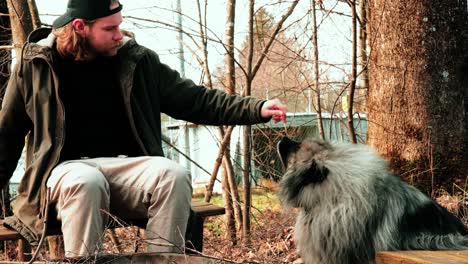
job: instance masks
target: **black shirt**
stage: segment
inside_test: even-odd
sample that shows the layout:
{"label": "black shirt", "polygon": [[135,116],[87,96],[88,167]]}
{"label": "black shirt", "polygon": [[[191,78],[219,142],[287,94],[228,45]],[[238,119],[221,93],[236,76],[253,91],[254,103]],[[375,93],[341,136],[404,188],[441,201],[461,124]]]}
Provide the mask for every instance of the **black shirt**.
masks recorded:
{"label": "black shirt", "polygon": [[143,154],[134,137],[124,105],[121,89],[119,85],[115,66],[118,62],[117,57],[100,57],[88,62],[76,61],[66,58],[61,58],[57,55],[59,65],[60,87],[60,96],[65,108],[65,142],[61,154],[61,161],[86,157],[92,158],[97,157],[115,157],[120,155],[133,156],[139,156]]}

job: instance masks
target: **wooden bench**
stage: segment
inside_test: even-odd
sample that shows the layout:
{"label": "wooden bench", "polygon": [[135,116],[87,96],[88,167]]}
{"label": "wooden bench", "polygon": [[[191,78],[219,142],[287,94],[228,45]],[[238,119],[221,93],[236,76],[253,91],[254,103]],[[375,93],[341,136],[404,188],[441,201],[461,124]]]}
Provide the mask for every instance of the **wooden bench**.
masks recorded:
{"label": "wooden bench", "polygon": [[468,250],[454,251],[430,251],[422,250],[420,251],[392,251],[378,252],[376,255],[376,264],[468,264]]}
{"label": "wooden bench", "polygon": [[[225,212],[225,208],[207,202],[192,200],[191,208],[191,212],[186,233],[187,247],[194,249],[199,252],[202,252],[203,246],[203,227],[205,219],[210,216],[223,215]],[[17,231],[7,228],[3,224],[3,220],[0,220],[0,241],[11,240],[20,240],[19,247],[29,247],[28,243],[23,238]],[[138,221],[130,221],[131,225],[135,225],[144,228],[147,220],[142,220]],[[49,229],[46,235],[61,235],[61,229]],[[20,260],[25,260],[24,256],[19,256]],[[26,250],[19,250],[25,253]]]}

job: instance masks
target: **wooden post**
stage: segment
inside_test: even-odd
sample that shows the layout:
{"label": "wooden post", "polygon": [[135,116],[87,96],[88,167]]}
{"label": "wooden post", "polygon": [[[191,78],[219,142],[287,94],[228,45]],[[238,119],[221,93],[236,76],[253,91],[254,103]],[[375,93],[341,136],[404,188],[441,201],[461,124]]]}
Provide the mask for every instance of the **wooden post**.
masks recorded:
{"label": "wooden post", "polygon": [[19,239],[18,242],[18,248],[17,246],[18,254],[18,260],[21,261],[28,261],[31,257],[31,247],[29,243],[24,239]]}
{"label": "wooden post", "polygon": [[63,245],[63,236],[61,235],[54,235],[56,236],[51,236],[47,237],[48,244],[49,248],[49,255],[50,259],[55,260],[62,259],[65,257]]}

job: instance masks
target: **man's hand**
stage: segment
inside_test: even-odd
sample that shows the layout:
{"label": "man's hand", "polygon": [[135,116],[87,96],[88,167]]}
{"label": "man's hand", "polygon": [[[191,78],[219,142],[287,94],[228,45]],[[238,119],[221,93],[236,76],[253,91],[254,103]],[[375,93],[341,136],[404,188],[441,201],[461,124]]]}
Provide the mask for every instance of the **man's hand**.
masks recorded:
{"label": "man's hand", "polygon": [[274,121],[276,123],[280,122],[278,121],[283,121],[283,123],[286,123],[286,106],[278,99],[272,99],[274,100],[269,100],[264,103],[261,110],[261,117],[264,118],[269,118],[271,117]]}

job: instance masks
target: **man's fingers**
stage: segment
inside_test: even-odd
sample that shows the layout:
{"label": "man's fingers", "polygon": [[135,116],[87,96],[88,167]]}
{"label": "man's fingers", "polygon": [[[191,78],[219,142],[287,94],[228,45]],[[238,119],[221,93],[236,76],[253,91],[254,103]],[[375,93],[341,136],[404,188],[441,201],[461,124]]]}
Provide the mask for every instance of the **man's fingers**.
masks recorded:
{"label": "man's fingers", "polygon": [[275,113],[273,113],[272,118],[275,122],[275,123],[279,123],[277,122],[281,121],[285,123],[286,123],[286,114],[285,116],[284,112],[279,111],[275,111]]}
{"label": "man's fingers", "polygon": [[286,106],[278,99],[274,99],[266,102],[262,108],[261,112],[261,116],[265,118],[271,117],[275,122],[276,123],[282,120],[285,124],[286,122]]}

